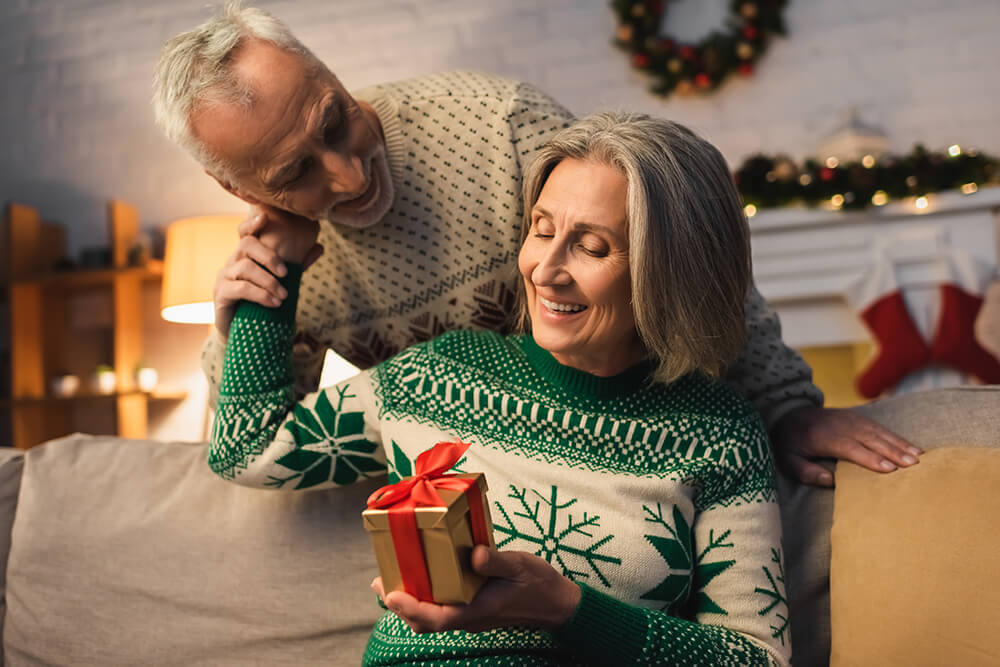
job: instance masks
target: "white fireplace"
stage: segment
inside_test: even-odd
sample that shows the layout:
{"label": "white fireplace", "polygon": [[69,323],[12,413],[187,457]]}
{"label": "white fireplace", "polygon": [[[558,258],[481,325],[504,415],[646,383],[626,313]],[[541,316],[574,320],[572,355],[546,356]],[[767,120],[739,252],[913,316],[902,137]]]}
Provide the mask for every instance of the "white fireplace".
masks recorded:
{"label": "white fireplace", "polygon": [[[760,212],[750,220],[755,281],[760,292],[780,315],[784,342],[801,351],[814,370],[814,379],[827,395],[828,405],[843,407],[865,401],[854,389],[854,378],[869,360],[872,337],[845,296],[850,284],[861,281],[880,253],[891,258],[901,291],[914,323],[928,343],[933,337],[940,305],[940,282],[950,274],[944,257],[954,248],[982,269],[995,272],[1000,258],[1000,186],[967,195],[948,193],[929,197],[926,208],[919,209],[909,200],[859,212],[846,212],[791,208]],[[912,373],[889,392],[897,393],[970,383],[976,380],[948,367],[931,366]]]}
{"label": "white fireplace", "polygon": [[[860,212],[846,212],[791,208],[762,211],[750,219],[755,280],[759,290],[780,315],[785,343],[797,348],[849,344],[871,339],[868,333],[846,300],[844,290],[872,264],[877,249],[882,248],[893,256],[899,269],[900,281],[913,310],[921,310],[919,294],[938,283],[939,263],[933,248],[946,244],[996,268],[1000,254],[1000,187],[985,188],[974,194],[947,193],[929,196],[927,208],[918,210],[911,201],[898,202]],[[917,315],[914,320],[934,319]]]}

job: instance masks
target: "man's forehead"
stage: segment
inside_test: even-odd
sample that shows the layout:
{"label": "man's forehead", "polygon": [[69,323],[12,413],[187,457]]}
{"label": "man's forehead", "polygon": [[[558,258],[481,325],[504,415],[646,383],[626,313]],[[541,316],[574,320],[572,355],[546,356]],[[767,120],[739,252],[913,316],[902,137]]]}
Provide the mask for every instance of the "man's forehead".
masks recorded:
{"label": "man's forehead", "polygon": [[320,71],[307,63],[303,57],[279,48],[267,42],[253,41],[239,47],[233,54],[232,71],[250,91],[250,104],[208,102],[195,109],[192,114],[192,127],[197,137],[227,161],[246,164],[260,163],[261,153],[270,152],[282,139],[302,123],[303,109],[318,95]]}

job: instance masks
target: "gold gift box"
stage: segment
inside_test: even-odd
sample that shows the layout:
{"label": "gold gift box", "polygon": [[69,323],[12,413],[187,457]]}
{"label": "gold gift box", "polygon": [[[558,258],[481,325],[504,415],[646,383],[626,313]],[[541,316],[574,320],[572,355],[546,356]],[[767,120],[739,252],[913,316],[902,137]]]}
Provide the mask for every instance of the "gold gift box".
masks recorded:
{"label": "gold gift box", "polygon": [[[486,580],[471,570],[470,557],[474,543],[470,525],[468,500],[464,492],[439,488],[438,492],[446,505],[442,507],[417,507],[414,511],[430,582],[433,601],[442,604],[469,603]],[[404,590],[401,574],[389,525],[388,509],[366,509],[362,514],[364,526],[371,536],[385,592]],[[483,473],[454,475],[455,478],[476,479],[481,497],[490,549],[494,547],[493,528],[486,496],[487,486]]]}

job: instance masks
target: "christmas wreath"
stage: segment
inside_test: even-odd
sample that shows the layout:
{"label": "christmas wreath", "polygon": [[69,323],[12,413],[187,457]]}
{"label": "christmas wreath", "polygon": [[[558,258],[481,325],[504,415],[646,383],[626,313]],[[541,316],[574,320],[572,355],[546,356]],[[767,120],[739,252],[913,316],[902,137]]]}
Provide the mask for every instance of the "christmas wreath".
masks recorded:
{"label": "christmas wreath", "polygon": [[669,36],[660,34],[661,19],[669,0],[613,0],[612,5],[619,22],[615,43],[630,53],[632,65],[654,77],[653,92],[665,97],[675,91],[684,94],[714,90],[734,71],[746,77],[753,73],[755,63],[765,51],[772,34],[786,34],[782,16],[785,0],[731,0],[731,14],[724,29],[714,31],[696,44],[684,44]]}

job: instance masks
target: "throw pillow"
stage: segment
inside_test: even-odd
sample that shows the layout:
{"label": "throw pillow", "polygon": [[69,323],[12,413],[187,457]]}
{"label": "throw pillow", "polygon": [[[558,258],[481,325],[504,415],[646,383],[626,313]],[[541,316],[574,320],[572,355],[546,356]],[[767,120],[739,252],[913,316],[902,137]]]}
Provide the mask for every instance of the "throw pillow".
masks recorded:
{"label": "throw pillow", "polygon": [[1000,618],[1000,502],[1000,449],[977,447],[945,447],[926,452],[918,465],[885,476],[842,461],[838,465],[831,536],[830,597],[832,646],[830,665],[876,665],[883,666],[1000,664],[1000,645],[996,641]]}

